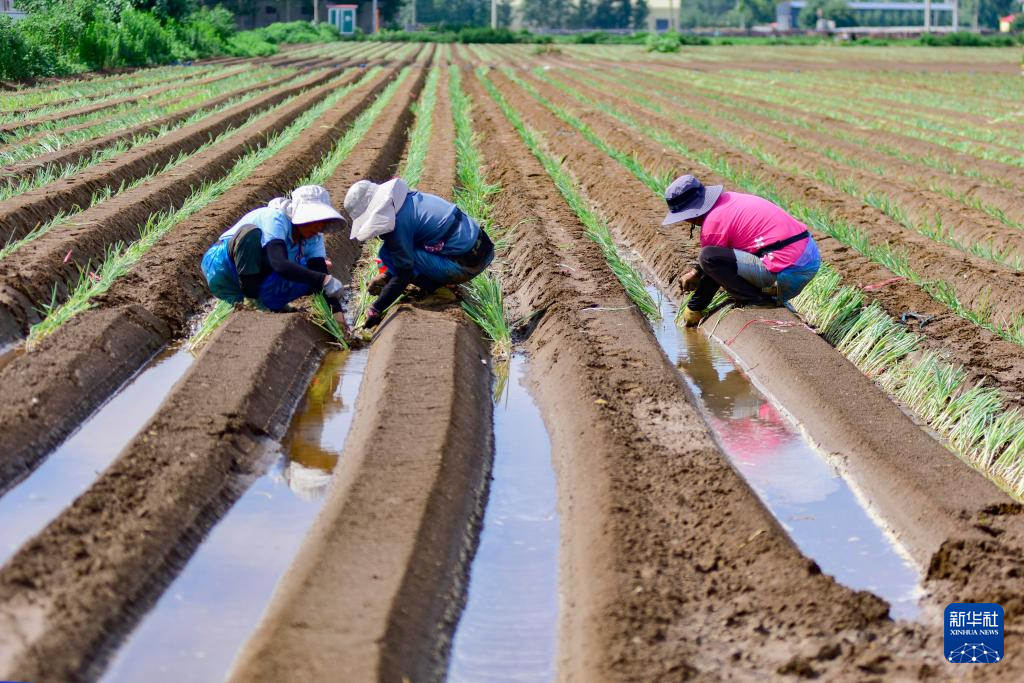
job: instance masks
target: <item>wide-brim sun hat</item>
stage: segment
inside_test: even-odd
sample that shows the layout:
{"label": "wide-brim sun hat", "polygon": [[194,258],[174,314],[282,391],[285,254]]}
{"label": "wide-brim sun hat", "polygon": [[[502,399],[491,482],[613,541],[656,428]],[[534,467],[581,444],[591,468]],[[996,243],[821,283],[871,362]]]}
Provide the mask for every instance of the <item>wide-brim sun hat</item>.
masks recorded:
{"label": "wide-brim sun hat", "polygon": [[291,194],[291,201],[289,209],[289,215],[293,224],[298,225],[311,223],[319,221],[344,221],[343,216],[332,206],[328,191],[320,185],[309,185],[296,188]]}
{"label": "wide-brim sun hat", "polygon": [[361,180],[351,186],[346,195],[344,205],[352,220],[350,238],[363,241],[389,233],[393,230],[397,212],[402,207],[410,191],[408,185],[400,178],[395,178],[379,185],[367,180]]}
{"label": "wide-brim sun hat", "polygon": [[708,186],[703,185],[700,180],[691,175],[685,175],[676,179],[666,190],[664,196],[669,210],[661,225],[666,226],[696,218],[708,213],[719,199],[724,189],[722,185]]}

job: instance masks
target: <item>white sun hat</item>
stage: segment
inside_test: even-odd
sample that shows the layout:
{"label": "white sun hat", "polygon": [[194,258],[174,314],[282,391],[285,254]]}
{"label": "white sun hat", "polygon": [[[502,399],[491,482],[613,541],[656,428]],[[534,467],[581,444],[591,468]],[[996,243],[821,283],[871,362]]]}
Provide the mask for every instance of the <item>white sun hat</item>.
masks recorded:
{"label": "white sun hat", "polygon": [[318,221],[333,220],[344,220],[340,213],[332,207],[328,191],[324,187],[317,185],[307,185],[296,188],[291,194],[291,201],[286,211],[293,224],[299,225]]}
{"label": "white sun hat", "polygon": [[375,237],[394,231],[396,215],[404,203],[409,192],[409,186],[400,178],[395,178],[387,182],[379,184],[366,180],[357,181],[347,192],[344,205],[352,220],[351,238],[363,242]]}

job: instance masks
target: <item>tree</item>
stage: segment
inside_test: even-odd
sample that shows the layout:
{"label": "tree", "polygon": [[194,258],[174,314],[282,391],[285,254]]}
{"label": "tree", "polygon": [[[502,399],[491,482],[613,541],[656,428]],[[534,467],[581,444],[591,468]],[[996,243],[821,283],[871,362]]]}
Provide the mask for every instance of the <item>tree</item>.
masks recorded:
{"label": "tree", "polygon": [[579,0],[575,6],[571,15],[569,24],[571,28],[581,29],[584,28],[590,28],[594,26],[594,6],[591,0]]}
{"label": "tree", "polygon": [[806,7],[801,10],[799,17],[799,22],[803,27],[814,28],[817,24],[818,18],[834,21],[837,27],[851,26],[855,24],[855,15],[845,0],[808,0]]}
{"label": "tree", "polygon": [[634,0],[631,23],[631,28],[638,30],[642,30],[646,29],[649,12],[647,0]]}

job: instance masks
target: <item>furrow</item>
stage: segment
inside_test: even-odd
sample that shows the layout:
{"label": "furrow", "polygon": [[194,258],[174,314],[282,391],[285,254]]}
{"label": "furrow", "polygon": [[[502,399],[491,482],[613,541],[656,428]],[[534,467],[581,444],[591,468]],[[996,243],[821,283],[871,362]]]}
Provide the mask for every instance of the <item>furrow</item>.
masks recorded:
{"label": "furrow", "polygon": [[364,72],[354,71],[348,75],[311,89],[284,107],[253,122],[221,142],[133,189],[119,194],[96,206],[79,213],[58,230],[47,232],[4,260],[0,268],[0,340],[10,341],[25,333],[39,318],[39,310],[44,303],[58,304],[64,301],[84,270],[103,260],[112,244],[136,240],[148,217],[161,211],[178,208],[196,188],[227,173],[236,161],[253,147],[260,147],[272,136],[282,131],[311,105],[331,91],[355,82]]}
{"label": "furrow", "polygon": [[[795,649],[768,646],[768,642],[799,642],[804,653],[837,646],[852,654],[840,662],[813,662],[834,674],[870,657],[865,638],[881,639],[892,657],[890,671],[911,670],[904,652],[921,650],[920,633],[911,628],[895,633],[886,617],[887,605],[873,596],[843,589],[803,556],[719,450],[674,367],[660,350],[645,319],[637,312],[539,164],[526,151],[489,96],[474,82],[478,127],[487,141],[488,174],[503,187],[496,203],[494,219],[513,230],[506,284],[513,316],[530,319],[527,345],[537,379],[536,395],[550,431],[559,487],[562,536],[562,609],[559,677],[564,680],[655,680],[709,676],[725,670],[752,676],[782,669],[798,659]],[[828,635],[814,624],[831,623]]]}
{"label": "furrow", "polygon": [[50,219],[60,210],[68,210],[75,206],[87,206],[92,196],[96,191],[144,176],[154,168],[164,165],[180,153],[194,150],[212,138],[230,128],[246,121],[250,115],[276,105],[290,97],[328,82],[338,76],[338,71],[329,70],[311,76],[291,86],[279,89],[236,106],[209,119],[205,119],[118,156],[116,160],[89,169],[71,177],[31,191],[5,201],[0,209],[0,239],[5,241],[21,237],[34,227]]}
{"label": "furrow", "polygon": [[[309,132],[197,215],[192,216],[167,235],[131,271],[115,283],[94,309],[84,312],[2,369],[2,383],[13,393],[0,411],[0,429],[5,435],[5,455],[0,461],[0,490],[4,490],[27,473],[44,456],[166,343],[183,333],[188,318],[200,309],[210,295],[198,265],[206,249],[226,227],[247,211],[291,190],[313,167],[355,118],[398,72],[398,68],[360,87],[309,128]],[[386,120],[377,124],[351,158],[327,184],[333,198],[341,198],[355,174],[385,168],[395,154],[393,142],[380,142],[381,137],[395,137],[392,130],[377,135],[380,125],[395,125],[391,112],[407,109],[409,95],[400,95]],[[338,258],[354,260],[357,252],[346,237],[331,238],[327,241]]]}

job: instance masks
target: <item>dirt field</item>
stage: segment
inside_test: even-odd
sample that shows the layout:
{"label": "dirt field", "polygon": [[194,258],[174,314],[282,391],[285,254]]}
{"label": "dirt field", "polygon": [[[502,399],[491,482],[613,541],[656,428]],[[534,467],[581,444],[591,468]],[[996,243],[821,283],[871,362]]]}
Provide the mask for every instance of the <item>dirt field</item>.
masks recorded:
{"label": "dirt field", "polygon": [[[245,212],[306,182],[323,184],[338,207],[352,182],[404,175],[419,189],[455,200],[478,217],[498,245],[489,294],[511,333],[511,352],[527,358],[529,386],[550,440],[559,522],[557,636],[538,668],[563,681],[764,680],[1017,680],[1024,676],[1024,507],[1024,232],[1024,134],[1017,55],[1001,50],[717,47],[656,56],[633,47],[342,43],[292,48],[268,60],[225,59],[5,92],[0,101],[0,495],[45,500],[52,510],[37,528],[0,537],[0,680],[124,681],[112,666],[215,530],[252,492],[252,481],[295,463],[285,449],[293,418],[323,391],[314,375],[332,341],[307,312],[230,311],[152,410],[125,411],[115,399],[212,320],[213,302],[198,264],[207,248]],[[496,447],[515,453],[516,436],[492,432],[509,351],[493,330],[473,324],[475,288],[462,288],[459,303],[405,298],[372,336],[365,362],[343,453],[319,473],[330,480],[313,523],[286,557],[273,594],[253,593],[261,618],[240,624],[211,604],[211,628],[235,629],[242,647],[220,654],[198,679],[236,681],[445,681],[484,526]],[[684,228],[661,229],[664,186],[683,173],[774,200],[807,225],[822,251],[823,270],[790,310],[722,308],[679,337],[685,349],[669,354],[643,293],[682,306],[681,277],[697,257],[700,242]],[[896,618],[884,574],[858,582],[822,569],[848,562],[805,544],[793,528],[805,523],[852,557],[854,539],[833,539],[823,513],[784,516],[773,485],[812,489],[811,472],[785,472],[763,410],[751,419],[735,394],[724,397],[737,422],[720,421],[711,408],[718,382],[744,384],[818,459],[830,482],[842,481],[881,542],[917,578],[911,618]],[[952,602],[996,602],[1005,609],[1005,660],[987,667],[949,664],[943,645],[943,607]],[[52,466],[79,430],[99,415],[121,426],[119,445],[84,463],[74,494],[52,489]],[[346,234],[327,236],[333,275],[350,285],[351,322],[375,253]],[[701,344],[728,360],[706,376],[692,369]],[[487,680],[512,680],[516,672],[494,660]],[[735,423],[752,430],[737,457]],[[86,81],[89,94],[61,96]],[[300,495],[293,481],[274,495]],[[151,680],[178,680],[154,669]]]}

